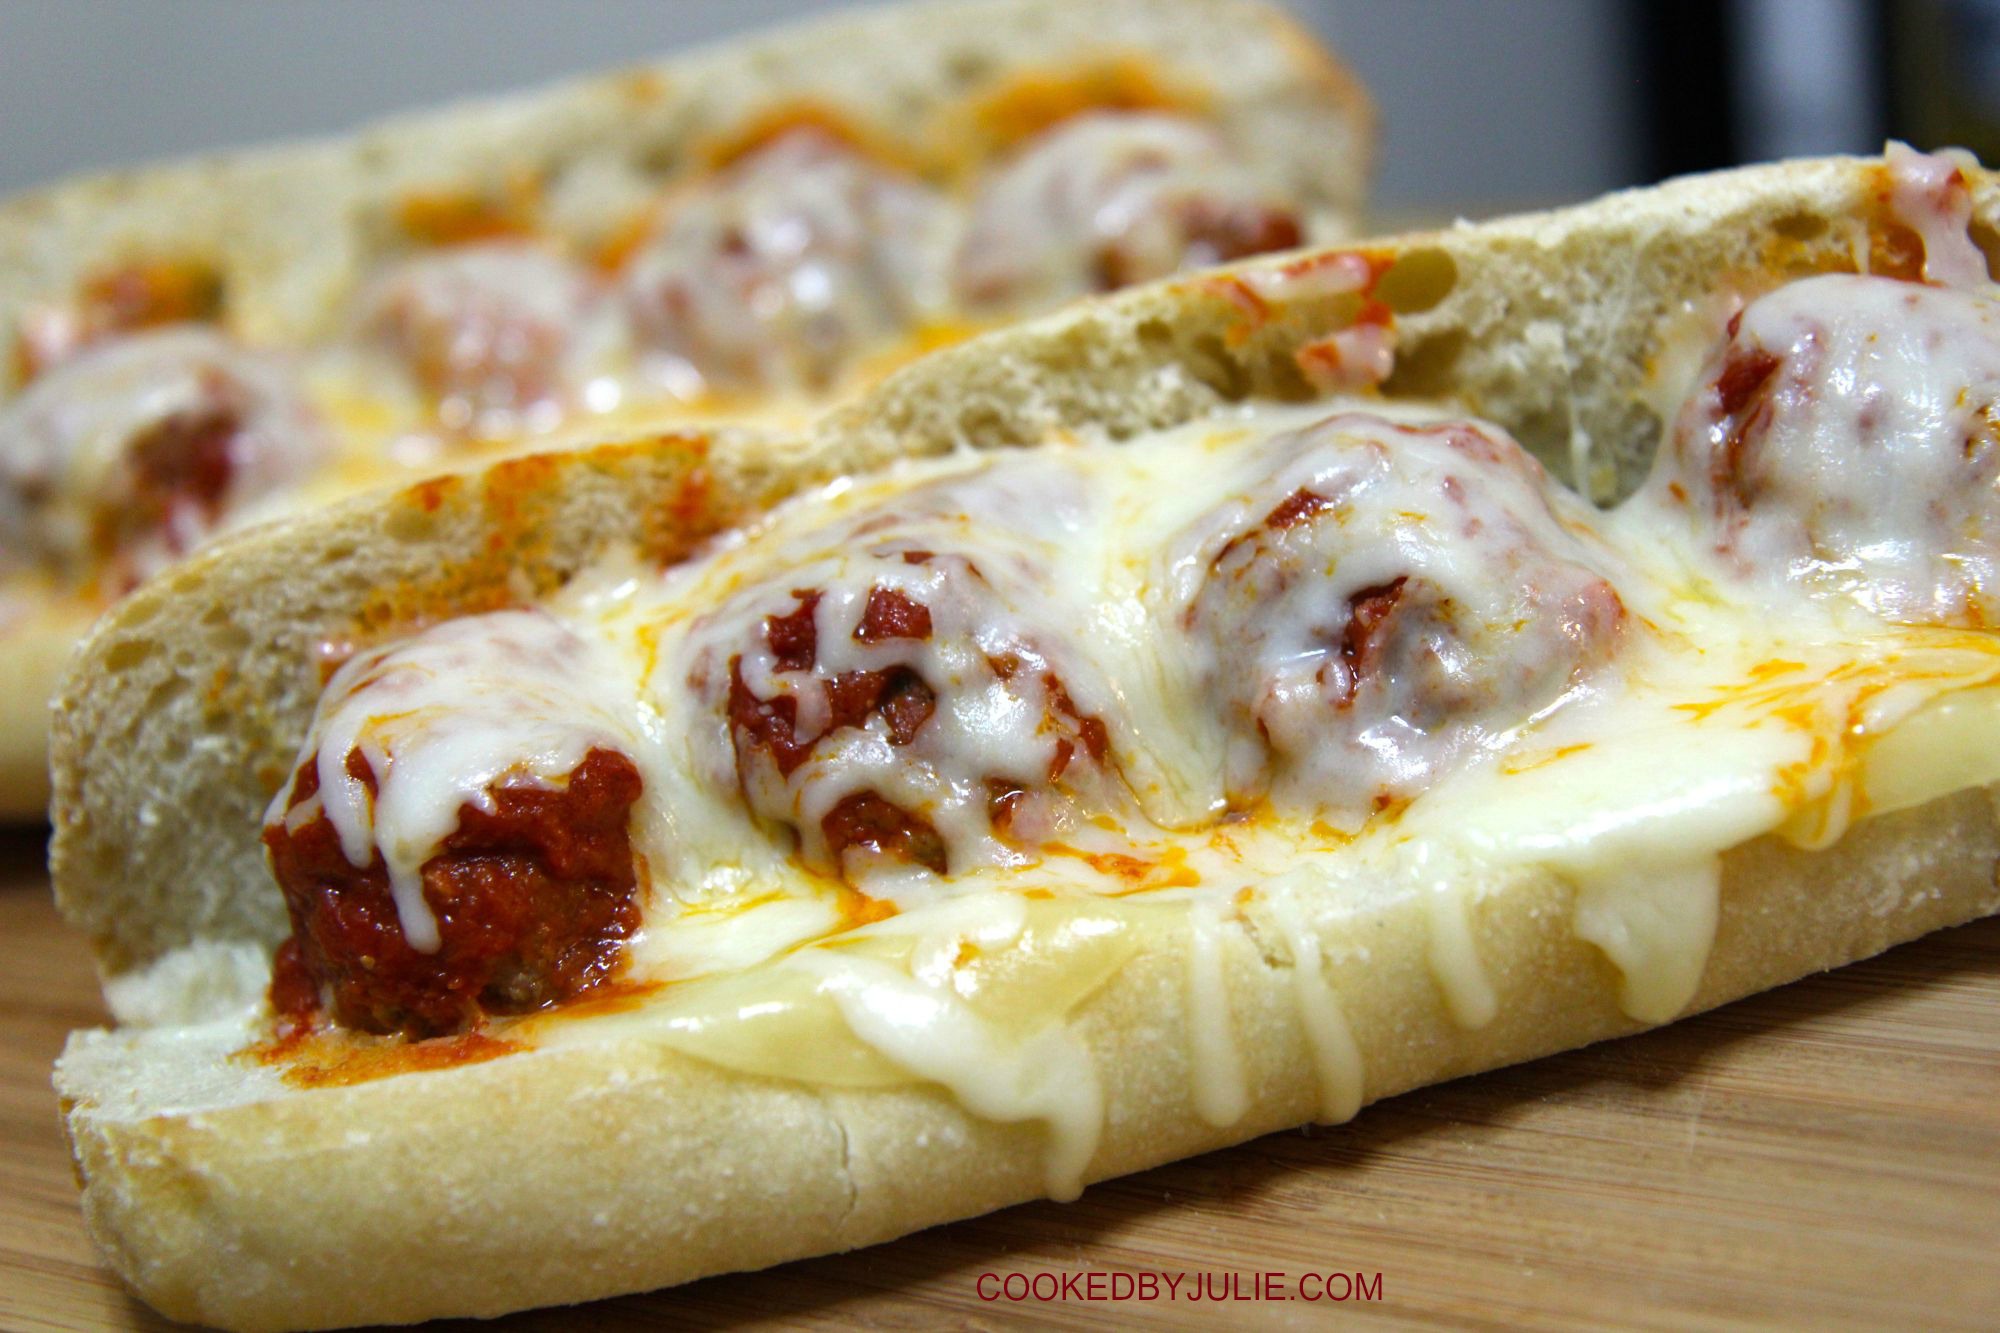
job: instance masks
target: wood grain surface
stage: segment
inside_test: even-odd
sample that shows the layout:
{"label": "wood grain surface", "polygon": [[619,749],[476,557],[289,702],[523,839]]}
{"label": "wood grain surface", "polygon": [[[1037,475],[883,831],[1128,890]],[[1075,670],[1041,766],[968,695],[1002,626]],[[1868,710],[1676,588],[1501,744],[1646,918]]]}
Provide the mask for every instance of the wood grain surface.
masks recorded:
{"label": "wood grain surface", "polygon": [[[2000,919],[1993,918],[1653,1033],[1396,1098],[1342,1128],[1288,1133],[1090,1189],[1079,1203],[1026,1205],[868,1250],[591,1306],[463,1326],[469,1331],[679,1326],[980,1327],[1022,1320],[1057,1326],[1294,1326],[1358,1318],[1458,1326],[2000,1327]],[[8,1329],[164,1328],[97,1263],[82,1227],[47,1073],[67,1029],[103,1021],[85,943],[60,925],[48,900],[36,836],[0,832],[0,1322]],[[1010,1274],[1040,1277],[1045,1292],[1072,1277],[1069,1300],[983,1301]],[[1379,1301],[1307,1301],[1330,1273],[1380,1280]],[[1257,1273],[1283,1273],[1282,1300],[1191,1300],[1190,1284],[1251,1294]],[[1091,1273],[1101,1296],[1155,1274],[1158,1299],[1088,1300]],[[1170,1300],[1165,1279],[1186,1274]]]}

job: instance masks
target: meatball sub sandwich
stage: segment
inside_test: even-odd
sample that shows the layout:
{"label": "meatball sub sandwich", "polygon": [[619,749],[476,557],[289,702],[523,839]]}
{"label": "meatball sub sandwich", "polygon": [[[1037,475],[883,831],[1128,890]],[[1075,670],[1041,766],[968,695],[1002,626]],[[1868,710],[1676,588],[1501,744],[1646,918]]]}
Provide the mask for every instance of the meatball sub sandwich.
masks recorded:
{"label": "meatball sub sandwich", "polygon": [[1085,294],[1204,264],[1350,234],[1366,176],[1369,108],[1351,78],[1278,13],[1232,0],[958,0],[843,17],[524,97],[406,118],[344,140],[254,152],[67,184],[0,204],[0,665],[17,684],[0,708],[0,816],[37,813],[45,801],[44,704],[61,656],[101,607],[216,532],[386,481],[414,479],[524,440],[548,443],[580,429],[710,414],[800,416],[925,347]]}
{"label": "meatball sub sandwich", "polygon": [[859,1245],[1313,1120],[1335,1122],[1396,1091],[1655,1025],[1999,908],[2000,646],[2000,305],[1989,275],[2000,189],[1980,166],[1894,147],[1885,159],[1808,161],[1681,181],[1570,210],[1216,270],[1103,299],[921,359],[786,449],[709,432],[519,459],[230,539],[139,590],[93,631],[60,690],[54,868],[63,910],[96,938],[118,1029],[76,1034],[57,1069],[92,1233],[135,1290],[168,1314],[243,1329],[407,1320],[587,1299]]}

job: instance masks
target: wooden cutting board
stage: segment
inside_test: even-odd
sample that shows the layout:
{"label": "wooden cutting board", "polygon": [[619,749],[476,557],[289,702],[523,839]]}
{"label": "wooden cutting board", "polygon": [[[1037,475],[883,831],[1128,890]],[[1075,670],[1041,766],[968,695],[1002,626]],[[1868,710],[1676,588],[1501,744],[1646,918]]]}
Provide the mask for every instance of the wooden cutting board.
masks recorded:
{"label": "wooden cutting board", "polygon": [[[1342,1128],[1288,1133],[1090,1189],[1076,1205],[1029,1204],[864,1251],[567,1311],[525,1315],[467,1329],[514,1330],[758,1323],[859,1327],[978,1326],[1020,1319],[1063,1325],[1304,1325],[1339,1316],[1471,1326],[2000,1327],[2000,917],[1648,1034],[1397,1098]],[[67,1030],[103,1019],[85,946],[54,917],[34,836],[0,833],[0,1324],[11,1329],[164,1328],[99,1265],[83,1232],[47,1072]],[[980,1298],[1027,1288],[1027,1301]],[[1150,1274],[1156,1299],[1137,1298]]]}

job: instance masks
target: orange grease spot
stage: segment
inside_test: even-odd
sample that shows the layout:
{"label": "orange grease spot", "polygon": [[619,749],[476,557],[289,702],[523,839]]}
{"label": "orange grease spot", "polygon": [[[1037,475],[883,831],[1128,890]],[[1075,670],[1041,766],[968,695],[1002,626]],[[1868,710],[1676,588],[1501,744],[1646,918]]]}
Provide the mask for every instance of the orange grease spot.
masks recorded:
{"label": "orange grease spot", "polygon": [[899,911],[891,900],[873,898],[843,883],[839,890],[839,904],[844,924],[843,929],[852,929],[896,916]]}
{"label": "orange grease spot", "polygon": [[1589,750],[1593,744],[1589,742],[1579,742],[1524,756],[1503,764],[1502,771],[1508,774],[1515,774],[1535,770],[1574,754]]}
{"label": "orange grease spot", "polygon": [[410,239],[422,245],[443,246],[522,237],[537,232],[541,190],[539,177],[518,172],[493,193],[466,189],[414,191],[404,197],[395,208],[395,221],[400,230]]}
{"label": "orange grease spot", "polygon": [[405,493],[407,499],[426,512],[435,512],[441,507],[448,492],[457,486],[457,478],[450,476],[441,476],[421,482],[409,488]]}
{"label": "orange grease spot", "polygon": [[109,321],[111,327],[125,331],[178,322],[214,320],[222,313],[223,280],[212,264],[190,259],[155,259],[102,271],[84,282],[81,301]]}
{"label": "orange grease spot", "polygon": [[1080,114],[1101,110],[1160,110],[1199,113],[1209,106],[1209,95],[1190,88],[1168,89],[1148,63],[1136,57],[1121,57],[1067,70],[1047,70],[1023,74],[998,85],[970,104],[974,127],[993,151],[1004,150]]}
{"label": "orange grease spot", "polygon": [[114,265],[99,270],[83,279],[75,301],[67,306],[31,307],[21,315],[11,349],[9,373],[14,383],[22,386],[81,349],[108,337],[184,322],[209,322],[221,318],[224,306],[224,278],[211,262],[189,258],[157,258]]}
{"label": "orange grease spot", "polygon": [[613,273],[623,269],[654,232],[658,221],[657,210],[645,209],[635,213],[613,227],[596,246],[590,257],[595,266],[604,272]]}
{"label": "orange grease spot", "polygon": [[581,996],[528,1016],[529,1020],[561,1021],[635,1011],[665,986],[659,981],[634,981],[617,979],[600,984]]}
{"label": "orange grease spot", "polygon": [[1148,891],[1176,887],[1191,887],[1201,884],[1200,874],[1188,864],[1184,848],[1170,845],[1163,849],[1156,860],[1121,853],[1090,852],[1062,843],[1050,843],[1046,848],[1051,854],[1069,856],[1082,861],[1101,874],[1125,881],[1127,888],[1119,892]]}
{"label": "orange grease spot", "polygon": [[306,1030],[250,1048],[245,1054],[261,1063],[281,1066],[284,1082],[302,1088],[346,1086],[407,1073],[433,1071],[486,1062],[528,1048],[519,1042],[496,1038],[478,1029],[453,1036],[416,1042],[357,1037],[347,1033]]}
{"label": "orange grease spot", "polygon": [[815,131],[860,154],[886,164],[914,170],[916,163],[908,150],[886,136],[867,129],[837,108],[810,100],[800,100],[763,111],[729,133],[715,139],[702,150],[701,157],[711,170],[722,170],[797,130]]}

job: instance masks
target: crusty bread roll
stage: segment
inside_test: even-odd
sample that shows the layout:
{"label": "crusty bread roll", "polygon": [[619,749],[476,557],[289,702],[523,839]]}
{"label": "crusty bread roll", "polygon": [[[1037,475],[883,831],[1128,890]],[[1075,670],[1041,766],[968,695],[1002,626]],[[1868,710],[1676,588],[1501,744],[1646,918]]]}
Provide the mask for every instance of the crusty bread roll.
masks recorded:
{"label": "crusty bread roll", "polygon": [[[1293,353],[1355,320],[1353,293],[1289,286],[1315,263],[1274,259],[1107,297],[917,362],[801,440],[713,433],[626,440],[571,454],[522,459],[232,538],[138,591],[93,630],[56,701],[53,873],[62,910],[94,937],[121,1030],[75,1036],[57,1072],[92,1232],[122,1276],[165,1313],[234,1328],[302,1327],[478,1314],[605,1296],[872,1242],[1047,1191],[1045,1128],[983,1118],[934,1082],[845,1086],[733,1070],[689,1055],[648,1015],[672,1011],[671,994],[529,1029],[526,1050],[433,1068],[387,1056],[383,1076],[304,1087],[277,1062],[241,1056],[246,1028],[221,1016],[259,991],[287,920],[257,840],[264,806],[286,779],[321,686],[322,645],[372,640],[450,613],[517,604],[547,593],[611,550],[675,561],[706,536],[815,481],[914,454],[1136,435],[1241,402],[1311,397]],[[1364,1100],[1635,1030],[1612,962],[1572,929],[1577,886],[1538,871],[1480,886],[1464,923],[1492,996],[1481,1023],[1458,1002],[1430,893],[1394,884],[1305,923],[1255,905],[1205,923],[1182,911],[1110,905],[1132,950],[1065,1014],[1104,1092],[1102,1132],[1080,1176],[1095,1180],[1351,1109],[1326,1076],[1324,1037],[1302,992],[1323,979],[1351,1031]],[[1385,396],[1443,397],[1496,422],[1603,495],[1630,488],[1661,432],[1651,367],[1676,313],[1724,291],[1758,291],[1797,274],[1863,268],[1891,225],[1880,160],[1800,162],[1686,180],[1558,212],[1367,244],[1399,341]],[[1761,836],[1726,855],[1715,938],[1687,1013],[2000,909],[2000,820],[1993,790],[1975,786],[1856,824],[1824,851]],[[1203,1103],[1204,1063],[1218,1046],[1237,1052],[1246,1101],[1224,1127]],[[1974,238],[1991,238],[2000,204],[1994,177],[1970,167]]]}
{"label": "crusty bread roll", "polygon": [[[955,187],[1011,146],[1009,137],[1075,103],[1140,104],[1152,96],[1196,112],[1221,130],[1243,169],[1301,208],[1307,236],[1325,241],[1354,233],[1365,191],[1372,144],[1372,111],[1357,81],[1282,12],[1245,0],[1114,0],[1082,7],[1034,0],[949,0],[846,14],[531,93],[394,118],[343,138],[237,152],[64,182],[0,202],[0,409],[19,392],[11,339],[37,309],[64,308],[90,280],[123,265],[162,259],[214,274],[218,324],[249,346],[294,351],[345,335],[357,292],[390,261],[415,250],[410,209],[439,213],[445,229],[487,216],[554,234],[583,255],[624,244],[667,189],[741,147],[771,118],[820,110],[929,179]],[[17,687],[0,720],[0,819],[36,816],[47,804],[42,705],[79,622],[104,606],[99,590],[61,586],[23,591],[18,609],[0,588],[0,655]],[[345,464],[286,501],[300,507],[397,473]]]}

